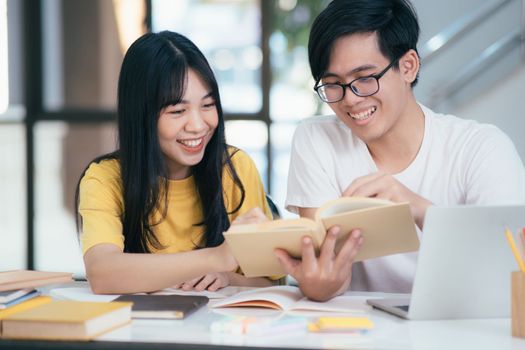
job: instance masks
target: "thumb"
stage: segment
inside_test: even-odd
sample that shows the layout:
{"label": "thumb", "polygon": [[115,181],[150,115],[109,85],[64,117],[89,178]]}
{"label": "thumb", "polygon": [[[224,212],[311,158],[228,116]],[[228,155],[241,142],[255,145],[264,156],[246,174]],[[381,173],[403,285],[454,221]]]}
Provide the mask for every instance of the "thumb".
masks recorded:
{"label": "thumb", "polygon": [[283,268],[284,269],[286,274],[288,274],[293,275],[297,266],[298,266],[299,262],[298,260],[293,258],[284,250],[278,248],[273,251],[275,255],[278,259],[280,264]]}

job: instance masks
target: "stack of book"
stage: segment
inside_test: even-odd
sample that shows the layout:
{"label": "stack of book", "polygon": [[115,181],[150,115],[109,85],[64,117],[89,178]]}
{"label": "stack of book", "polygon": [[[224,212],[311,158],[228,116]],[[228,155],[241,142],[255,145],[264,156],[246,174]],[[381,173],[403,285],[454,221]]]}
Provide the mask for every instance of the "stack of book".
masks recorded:
{"label": "stack of book", "polygon": [[31,299],[40,295],[40,292],[33,288],[25,288],[23,289],[19,289],[4,291],[0,291],[0,310],[9,308],[20,303]]}
{"label": "stack of book", "polygon": [[0,272],[0,337],[7,339],[79,340],[89,340],[103,333],[131,322],[131,302],[108,302],[53,301],[51,297],[41,295],[35,288],[52,284],[72,282],[72,273],[32,271],[28,270]]}
{"label": "stack of book", "polygon": [[12,271],[8,271],[0,272],[0,292],[7,291],[11,291],[29,288],[33,289],[37,287],[53,284],[72,282],[72,273],[56,272],[48,272],[28,270],[14,270]]}

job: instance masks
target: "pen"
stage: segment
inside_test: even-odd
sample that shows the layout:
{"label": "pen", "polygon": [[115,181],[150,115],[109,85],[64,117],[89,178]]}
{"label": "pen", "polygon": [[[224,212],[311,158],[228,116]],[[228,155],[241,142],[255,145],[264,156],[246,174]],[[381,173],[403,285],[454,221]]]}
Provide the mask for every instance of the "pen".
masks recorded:
{"label": "pen", "polygon": [[519,266],[521,271],[525,273],[525,266],[518,251],[517,250],[511,231],[507,228],[505,228],[505,233],[510,246],[516,260]]}

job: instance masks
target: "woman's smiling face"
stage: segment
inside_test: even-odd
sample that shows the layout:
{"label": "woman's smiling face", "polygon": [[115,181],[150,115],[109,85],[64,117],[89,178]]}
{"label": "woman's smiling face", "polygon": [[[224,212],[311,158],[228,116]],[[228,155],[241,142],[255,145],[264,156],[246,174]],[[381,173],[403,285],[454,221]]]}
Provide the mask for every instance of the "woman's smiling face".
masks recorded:
{"label": "woman's smiling face", "polygon": [[194,70],[188,69],[187,78],[184,94],[180,102],[175,105],[169,105],[162,109],[157,123],[158,137],[161,150],[165,158],[169,173],[169,178],[173,180],[183,179],[190,175],[190,168],[198,163],[203,159],[205,148],[212,137],[218,124],[218,113],[215,100],[210,88]]}

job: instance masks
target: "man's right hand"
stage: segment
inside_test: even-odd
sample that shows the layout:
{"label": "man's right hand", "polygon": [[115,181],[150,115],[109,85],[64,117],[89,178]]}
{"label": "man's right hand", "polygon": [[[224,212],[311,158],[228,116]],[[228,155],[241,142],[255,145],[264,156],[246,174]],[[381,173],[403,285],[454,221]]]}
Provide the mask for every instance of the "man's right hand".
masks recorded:
{"label": "man's right hand", "polygon": [[360,230],[356,229],[353,230],[337,255],[334,250],[340,229],[337,225],[328,230],[324,241],[321,247],[319,257],[316,257],[311,237],[302,237],[302,259],[294,259],[284,250],[276,248],[275,253],[284,269],[286,273],[296,279],[303,294],[312,300],[321,301],[325,301],[346,291],[350,284],[352,264],[362,244],[363,240]]}

